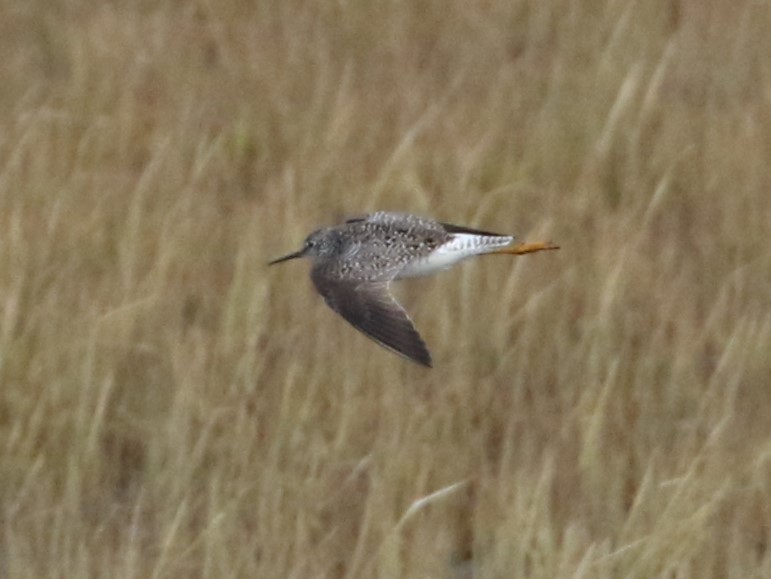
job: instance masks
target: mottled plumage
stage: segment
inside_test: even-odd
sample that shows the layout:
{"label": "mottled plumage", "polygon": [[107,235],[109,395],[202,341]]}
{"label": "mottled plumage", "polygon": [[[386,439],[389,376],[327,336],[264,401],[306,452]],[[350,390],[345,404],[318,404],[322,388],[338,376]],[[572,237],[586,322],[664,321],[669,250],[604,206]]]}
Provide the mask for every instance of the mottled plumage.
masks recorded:
{"label": "mottled plumage", "polygon": [[390,294],[389,285],[392,280],[426,275],[445,269],[466,258],[489,253],[523,254],[558,247],[548,243],[540,243],[513,245],[514,237],[443,223],[413,215],[390,212],[379,212],[359,218],[351,219],[340,225],[318,230],[308,236],[301,250],[270,262],[272,264],[303,256],[311,257],[314,261],[311,277],[317,290],[331,308],[359,330],[385,347],[429,368],[432,364],[430,353],[406,312]]}

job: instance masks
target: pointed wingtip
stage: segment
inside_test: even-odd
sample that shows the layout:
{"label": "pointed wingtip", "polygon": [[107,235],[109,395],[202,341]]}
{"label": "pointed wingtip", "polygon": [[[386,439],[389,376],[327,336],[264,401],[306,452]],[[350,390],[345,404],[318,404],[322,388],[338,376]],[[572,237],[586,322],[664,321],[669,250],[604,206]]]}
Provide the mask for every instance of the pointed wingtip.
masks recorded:
{"label": "pointed wingtip", "polygon": [[410,357],[409,359],[426,368],[431,369],[433,368],[433,362],[429,352],[427,350],[424,355],[420,355],[419,357]]}
{"label": "pointed wingtip", "polygon": [[434,367],[431,354],[425,342],[415,329],[414,340],[410,343],[404,344],[400,347],[396,347],[390,346],[394,351],[412,362],[429,369]]}
{"label": "pointed wingtip", "polygon": [[420,347],[421,348],[416,347],[413,351],[403,353],[407,358],[426,368],[433,369],[433,362],[431,354],[425,342],[422,342],[422,337]]}

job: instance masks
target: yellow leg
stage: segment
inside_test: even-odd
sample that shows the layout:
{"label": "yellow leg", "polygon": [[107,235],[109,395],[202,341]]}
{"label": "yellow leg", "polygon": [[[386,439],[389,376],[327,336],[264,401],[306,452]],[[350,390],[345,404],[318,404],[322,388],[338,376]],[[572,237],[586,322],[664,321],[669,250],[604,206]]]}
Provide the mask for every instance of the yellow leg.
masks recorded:
{"label": "yellow leg", "polygon": [[502,254],[507,254],[520,255],[547,250],[554,250],[559,249],[559,246],[554,244],[551,242],[534,242],[528,243],[525,242],[498,249],[491,253]]}

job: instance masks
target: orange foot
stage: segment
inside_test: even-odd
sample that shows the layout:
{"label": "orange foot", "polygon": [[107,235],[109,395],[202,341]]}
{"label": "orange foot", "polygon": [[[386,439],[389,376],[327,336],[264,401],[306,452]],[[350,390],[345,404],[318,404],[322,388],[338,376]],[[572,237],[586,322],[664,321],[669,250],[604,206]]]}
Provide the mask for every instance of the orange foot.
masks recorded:
{"label": "orange foot", "polygon": [[550,242],[532,242],[530,243],[524,242],[496,250],[494,253],[520,255],[547,250],[555,250],[559,249],[559,246]]}

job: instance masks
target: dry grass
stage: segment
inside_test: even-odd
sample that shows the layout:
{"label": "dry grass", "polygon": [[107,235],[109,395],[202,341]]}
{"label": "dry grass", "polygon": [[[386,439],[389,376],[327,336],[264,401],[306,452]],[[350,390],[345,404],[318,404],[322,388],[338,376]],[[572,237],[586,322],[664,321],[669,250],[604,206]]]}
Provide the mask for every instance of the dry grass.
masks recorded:
{"label": "dry grass", "polygon": [[[758,578],[771,576],[771,66],[771,8],[760,1],[674,0],[301,2],[28,2],[10,0],[0,21],[0,436],[0,573],[3,577],[274,578],[450,577],[453,565],[487,578]],[[428,372],[374,346],[326,309],[307,281],[307,263],[266,270],[265,261],[295,248],[312,228],[372,209],[399,209],[562,244],[562,251],[516,259],[488,258],[397,288],[434,352],[436,368]]]}

